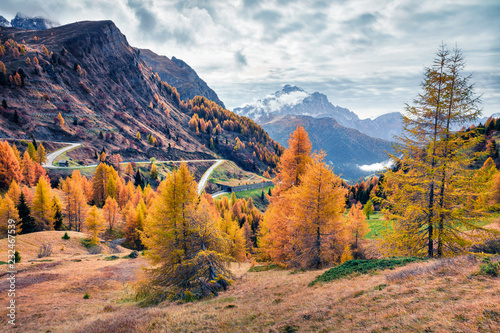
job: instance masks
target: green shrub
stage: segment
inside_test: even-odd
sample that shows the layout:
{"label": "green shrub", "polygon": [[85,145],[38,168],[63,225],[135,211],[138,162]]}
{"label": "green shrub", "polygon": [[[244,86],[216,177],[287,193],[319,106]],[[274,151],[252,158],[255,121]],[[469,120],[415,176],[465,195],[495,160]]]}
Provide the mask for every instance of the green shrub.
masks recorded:
{"label": "green shrub", "polygon": [[85,293],[85,296],[84,294],[83,299],[89,299],[90,297],[91,296],[87,293]]}
{"label": "green shrub", "polygon": [[82,238],[80,241],[82,245],[86,247],[88,249],[92,247],[92,242],[90,238]]}
{"label": "green shrub", "polygon": [[66,231],[65,233],[62,237],[62,239],[69,240],[70,238],[70,237]]}
{"label": "green shrub", "polygon": [[15,263],[19,263],[21,262],[21,258],[20,254],[16,249],[15,254]]}
{"label": "green shrub", "polygon": [[488,257],[483,257],[483,262],[486,264],[480,265],[480,273],[483,275],[487,275],[495,277],[499,276],[500,266],[500,262],[498,262],[492,263],[490,258]]}
{"label": "green shrub", "polygon": [[427,260],[427,258],[411,257],[394,257],[394,258],[367,260],[349,260],[341,265],[332,268],[314,279],[310,284],[311,286],[319,282],[326,282],[357,274],[365,274],[374,272],[379,270],[394,269],[395,267],[404,266],[408,264]]}

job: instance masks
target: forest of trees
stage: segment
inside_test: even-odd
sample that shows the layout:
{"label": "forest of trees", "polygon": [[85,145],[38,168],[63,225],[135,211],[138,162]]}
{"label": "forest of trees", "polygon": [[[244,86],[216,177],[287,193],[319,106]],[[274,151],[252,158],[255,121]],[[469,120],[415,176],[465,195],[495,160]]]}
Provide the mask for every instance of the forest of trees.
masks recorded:
{"label": "forest of trees", "polygon": [[[239,160],[242,167],[256,171],[259,170],[255,161],[260,161],[271,168],[275,168],[283,149],[276,141],[272,140],[264,130],[252,120],[246,117],[239,116],[232,112],[223,108],[214,102],[202,97],[198,96],[193,99],[181,104],[194,114],[188,124],[190,129],[196,133],[200,138],[205,138],[208,147],[227,158]],[[234,139],[222,139],[221,135],[224,131],[236,133]],[[245,145],[240,137],[249,142]]]}

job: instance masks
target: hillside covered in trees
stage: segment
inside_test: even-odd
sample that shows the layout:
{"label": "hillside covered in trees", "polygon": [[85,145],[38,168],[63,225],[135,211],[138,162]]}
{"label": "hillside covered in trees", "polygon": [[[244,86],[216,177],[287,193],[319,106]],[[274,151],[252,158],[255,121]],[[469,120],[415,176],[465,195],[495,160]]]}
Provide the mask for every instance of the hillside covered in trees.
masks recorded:
{"label": "hillside covered in trees", "polygon": [[[201,159],[213,158],[217,152],[225,158],[232,159],[242,167],[259,172],[274,168],[281,148],[257,125],[245,118],[234,115],[206,99],[182,100],[176,88],[163,81],[154,68],[148,66],[140,57],[140,52],[129,45],[125,37],[111,21],[87,22],[76,23],[41,31],[30,31],[14,28],[2,28],[0,39],[0,81],[2,105],[0,110],[1,138],[30,139],[70,142],[84,142],[84,148],[77,160],[82,164],[89,164],[95,160],[95,154],[105,149],[109,155],[117,153],[128,160],[145,160],[153,157],[160,160]],[[196,112],[205,122],[200,135],[190,130],[188,123]]]}

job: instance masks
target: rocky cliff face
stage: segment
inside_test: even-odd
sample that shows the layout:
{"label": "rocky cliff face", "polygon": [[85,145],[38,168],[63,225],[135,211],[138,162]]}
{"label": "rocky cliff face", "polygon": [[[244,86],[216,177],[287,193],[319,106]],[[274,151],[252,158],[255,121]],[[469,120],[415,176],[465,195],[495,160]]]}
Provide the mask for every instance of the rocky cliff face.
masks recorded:
{"label": "rocky cliff face", "polygon": [[0,27],[10,27],[11,25],[9,21],[2,16],[0,16]]}
{"label": "rocky cliff face", "polygon": [[333,105],[324,94],[317,92],[310,94],[300,88],[295,86],[285,85],[282,90],[275,92],[275,93],[242,108],[234,108],[235,113],[249,117],[262,124],[267,122],[275,116],[280,115],[302,115],[320,118],[325,117],[334,118],[340,125],[350,128],[356,129],[370,136],[387,140],[392,140],[394,135],[400,134],[402,124],[399,113],[393,113],[381,116],[373,120],[369,119],[365,119],[361,120],[356,114],[348,109],[338,106]]}
{"label": "rocky cliff face", "polygon": [[147,49],[139,49],[141,59],[145,61],[147,65],[152,67],[154,71],[158,73],[161,79],[176,87],[182,100],[192,99],[196,96],[203,96],[215,102],[219,105],[225,108],[224,104],[217,95],[198,75],[190,66],[183,61],[174,57],[171,59],[165,56],[161,56]]}

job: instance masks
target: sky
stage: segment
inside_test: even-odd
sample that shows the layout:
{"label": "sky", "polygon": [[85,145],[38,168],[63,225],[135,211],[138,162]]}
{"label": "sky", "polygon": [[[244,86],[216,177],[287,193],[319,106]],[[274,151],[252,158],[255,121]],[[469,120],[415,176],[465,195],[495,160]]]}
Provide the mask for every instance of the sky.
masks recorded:
{"label": "sky", "polygon": [[459,47],[467,61],[466,74],[472,73],[477,95],[482,95],[483,115],[487,116],[500,111],[500,0],[310,0],[51,0],[2,0],[0,14],[9,20],[19,12],[29,16],[42,16],[62,24],[88,20],[113,20],[132,46],[150,49],[159,54],[181,59],[188,63],[215,92],[230,110],[253,102],[279,90],[286,84],[296,85],[311,93],[317,91],[326,95],[333,104],[347,108],[364,118],[372,118],[385,113],[404,110],[405,103],[411,103],[420,91],[424,68],[430,66],[440,45],[444,43],[450,48]]}

